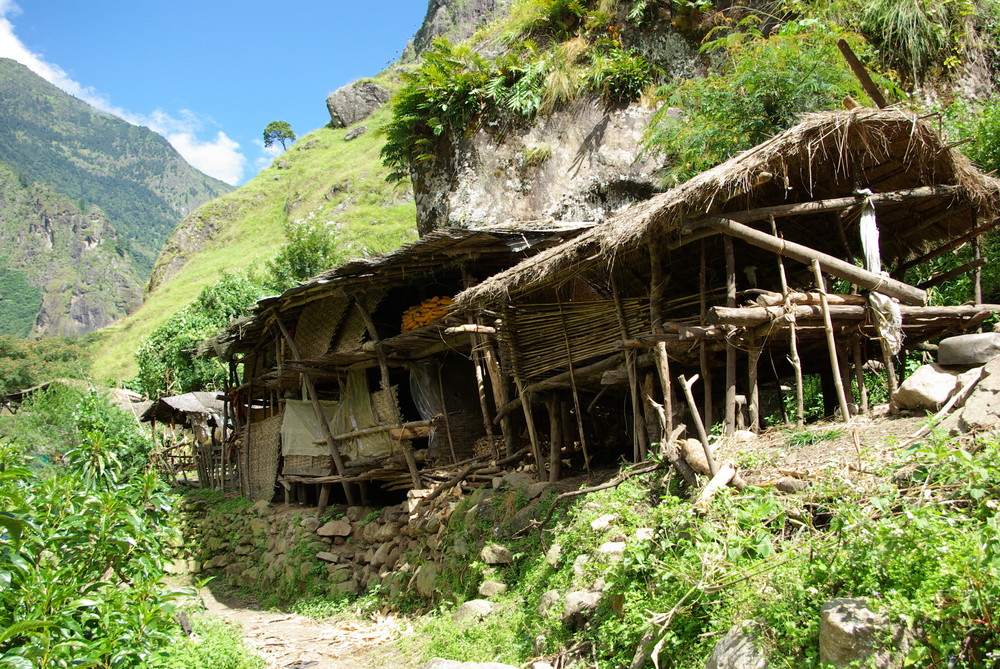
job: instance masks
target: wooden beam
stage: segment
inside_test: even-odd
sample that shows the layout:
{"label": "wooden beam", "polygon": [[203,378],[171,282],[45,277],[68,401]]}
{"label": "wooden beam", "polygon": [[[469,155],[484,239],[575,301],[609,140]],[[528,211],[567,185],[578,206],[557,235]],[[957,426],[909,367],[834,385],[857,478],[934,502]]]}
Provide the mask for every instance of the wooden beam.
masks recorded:
{"label": "wooden beam", "polygon": [[839,39],[837,45],[845,59],[866,92],[879,109],[883,109],[887,106],[887,102],[881,91],[874,82],[865,67],[854,53],[849,44],[843,39]]}
{"label": "wooden beam", "polygon": [[730,236],[743,240],[752,245],[809,265],[815,260],[819,262],[822,270],[832,275],[871,290],[879,292],[909,304],[926,304],[927,300],[926,292],[897,280],[875,274],[848,262],[798,243],[790,242],[730,219],[707,219],[707,224]]}
{"label": "wooden beam", "polygon": [[[873,204],[909,202],[914,200],[958,195],[961,191],[957,185],[935,185],[873,194],[869,196],[855,195],[837,198],[772,206],[734,212],[726,212],[718,215],[727,219],[744,223],[767,219],[772,216],[783,217],[843,210],[863,203],[867,197]],[[702,225],[709,224],[714,217],[706,217],[692,222],[688,227],[692,230]]]}
{"label": "wooden beam", "polygon": [[896,276],[901,276],[907,270],[929,260],[936,258],[977,238],[986,232],[1000,225],[1000,217],[989,223],[975,227],[966,234],[952,240],[942,246],[927,253],[913,260],[903,263],[892,272]]}
{"label": "wooden beam", "polygon": [[[751,327],[767,323],[787,315],[793,315],[797,321],[821,319],[823,315],[822,307],[818,305],[798,305],[786,309],[779,307],[740,307],[732,308],[717,306],[709,309],[709,321],[721,326]],[[934,306],[916,306],[900,305],[900,311],[904,321],[918,319],[958,319],[975,317],[984,311],[1000,311],[1000,304],[984,304],[980,305]],[[829,305],[830,316],[836,320],[856,322],[865,319],[867,307],[854,305]]]}

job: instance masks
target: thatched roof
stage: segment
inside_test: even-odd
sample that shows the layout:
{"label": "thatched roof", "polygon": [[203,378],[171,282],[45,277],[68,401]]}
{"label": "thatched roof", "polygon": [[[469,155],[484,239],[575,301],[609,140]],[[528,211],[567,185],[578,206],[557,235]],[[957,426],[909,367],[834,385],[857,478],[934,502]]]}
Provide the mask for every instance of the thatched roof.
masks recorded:
{"label": "thatched roof", "polygon": [[222,415],[224,403],[215,392],[191,392],[179,395],[162,397],[154,401],[141,415],[140,420],[144,422],[155,421],[166,423],[188,424],[192,420],[205,420],[212,414]]}
{"label": "thatched roof", "polygon": [[396,251],[372,258],[353,260],[318,275],[286,291],[282,295],[264,298],[255,305],[250,316],[234,323],[220,335],[206,344],[204,352],[211,350],[224,356],[250,348],[278,317],[291,328],[305,307],[319,299],[334,298],[349,302],[357,295],[374,288],[381,290],[417,282],[426,282],[428,277],[456,271],[459,265],[465,265],[474,280],[490,276],[542,251],[567,241],[592,225],[588,223],[551,223],[532,221],[472,229],[452,228],[433,231],[419,240]]}
{"label": "thatched roof", "polygon": [[[930,124],[906,111],[860,109],[806,115],[798,125],[670,190],[634,206],[564,244],[501,273],[461,293],[456,299],[459,309],[501,300],[545,284],[558,284],[584,270],[609,263],[655,236],[659,242],[677,245],[696,219],[762,207],[850,196],[857,187],[881,193],[922,186],[957,185],[957,195],[906,203],[888,203],[877,206],[883,259],[891,265],[917,256],[934,243],[969,231],[976,210],[980,221],[994,219],[1000,207],[1000,181],[979,172],[959,151],[948,147]],[[843,247],[836,234],[821,227],[831,219],[813,215],[781,218],[782,236],[843,257]]]}

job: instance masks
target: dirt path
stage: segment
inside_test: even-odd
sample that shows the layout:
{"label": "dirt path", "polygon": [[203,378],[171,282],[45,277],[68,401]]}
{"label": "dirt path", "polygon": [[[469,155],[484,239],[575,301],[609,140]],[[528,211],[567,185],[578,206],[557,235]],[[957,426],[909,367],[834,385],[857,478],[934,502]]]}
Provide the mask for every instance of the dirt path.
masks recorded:
{"label": "dirt path", "polygon": [[245,603],[203,588],[200,593],[208,612],[213,616],[242,628],[247,646],[265,659],[267,669],[351,669],[406,666],[390,646],[390,642],[398,638],[402,631],[399,618],[378,616],[368,621],[322,621],[298,615],[264,611],[246,607]]}

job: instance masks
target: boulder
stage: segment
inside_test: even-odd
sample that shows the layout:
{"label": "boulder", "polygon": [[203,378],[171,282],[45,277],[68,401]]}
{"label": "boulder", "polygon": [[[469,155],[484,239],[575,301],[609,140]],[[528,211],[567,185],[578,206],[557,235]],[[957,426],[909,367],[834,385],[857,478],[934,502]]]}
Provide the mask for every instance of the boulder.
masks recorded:
{"label": "boulder", "polygon": [[336,519],[329,522],[316,529],[316,533],[320,536],[329,537],[345,537],[350,535],[352,530],[351,523],[343,519]]}
{"label": "boulder", "polygon": [[331,127],[340,128],[347,127],[363,120],[390,99],[390,92],[374,82],[362,80],[349,84],[338,89],[329,95],[326,102],[331,119]]}
{"label": "boulder", "polygon": [[602,599],[602,593],[598,591],[574,591],[567,593],[564,603],[562,620],[576,629],[582,628],[590,618]]}
{"label": "boulder", "polygon": [[489,598],[494,597],[501,594],[507,590],[507,586],[505,583],[495,580],[486,580],[478,587],[478,592],[482,597]]}
{"label": "boulder", "polygon": [[1000,354],[1000,332],[989,332],[960,335],[946,338],[941,341],[938,348],[938,365],[956,365],[973,366],[985,364]]}
{"label": "boulder", "polygon": [[[893,625],[884,615],[878,614],[869,608],[866,599],[839,598],[829,601],[821,607],[819,646],[821,662],[840,668],[854,664],[881,669],[894,669],[902,667],[910,645],[910,640],[904,625]],[[891,641],[883,646],[878,640],[891,637]]]}
{"label": "boulder", "polygon": [[437,592],[437,576],[439,568],[436,562],[429,562],[420,566],[416,574],[415,583],[418,593],[422,596],[429,599],[433,598]]}
{"label": "boulder", "polygon": [[[710,476],[711,472],[701,440],[690,438],[679,442],[681,454],[685,460],[695,472],[705,475]],[[713,456],[715,449],[710,446]]]}
{"label": "boulder", "polygon": [[746,621],[732,627],[727,633],[716,645],[706,665],[706,669],[765,669],[768,665],[766,657],[756,644],[757,638],[756,629],[760,623],[753,621]]}
{"label": "boulder", "polygon": [[344,137],[344,141],[351,141],[359,137],[364,134],[367,130],[367,126],[363,125],[360,125],[352,129],[347,132]]}
{"label": "boulder", "polygon": [[591,529],[596,532],[602,532],[606,530],[619,518],[618,514],[605,514],[590,522]]}
{"label": "boulder", "polygon": [[927,364],[919,367],[902,383],[892,398],[892,403],[896,408],[920,411],[935,411],[945,404],[958,387],[959,377],[963,370],[957,370],[953,368],[945,368],[936,364]]}
{"label": "boulder", "polygon": [[453,613],[452,618],[453,622],[462,623],[477,622],[483,620],[496,610],[496,604],[487,600],[479,599],[467,601],[458,607]]}
{"label": "boulder", "polygon": [[557,590],[553,589],[545,592],[539,599],[537,609],[539,616],[544,617],[549,610],[554,606],[558,604],[561,598],[561,593]]}
{"label": "boulder", "polygon": [[986,364],[982,371],[983,375],[973,392],[966,400],[962,409],[954,413],[942,422],[941,429],[951,434],[974,432],[982,430],[994,430],[1000,421],[1000,356]]}
{"label": "boulder", "polygon": [[597,550],[597,553],[601,555],[615,557],[620,557],[625,553],[626,543],[622,541],[614,541],[612,542],[606,542],[600,545]]}
{"label": "boulder", "polygon": [[513,563],[513,554],[511,550],[499,544],[487,544],[482,550],[480,554],[480,560],[484,563],[490,565],[507,565]]}

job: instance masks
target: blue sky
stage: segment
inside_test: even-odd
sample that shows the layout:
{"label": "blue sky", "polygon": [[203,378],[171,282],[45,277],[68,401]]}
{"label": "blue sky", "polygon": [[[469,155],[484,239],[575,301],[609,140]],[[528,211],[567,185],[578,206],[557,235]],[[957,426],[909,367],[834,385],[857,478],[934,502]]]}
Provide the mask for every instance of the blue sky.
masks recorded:
{"label": "blue sky", "polygon": [[272,120],[286,120],[300,137],[330,121],[324,102],[329,92],[356,79],[375,74],[396,60],[421,23],[427,7],[427,0],[285,0],[0,0],[0,56],[16,59],[57,86],[103,110],[152,129],[165,136],[190,163],[207,173],[232,184],[243,184],[276,157],[275,149],[264,150],[261,130]]}

